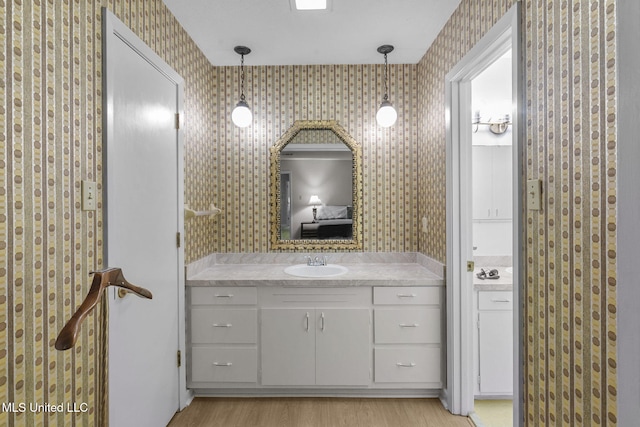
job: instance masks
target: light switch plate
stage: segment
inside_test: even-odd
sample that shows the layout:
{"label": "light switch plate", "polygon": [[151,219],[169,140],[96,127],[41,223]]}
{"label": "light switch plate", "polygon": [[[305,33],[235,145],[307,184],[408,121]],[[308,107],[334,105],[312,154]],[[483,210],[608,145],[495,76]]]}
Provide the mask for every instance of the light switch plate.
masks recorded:
{"label": "light switch plate", "polygon": [[527,208],[530,210],[541,210],[542,192],[542,182],[538,178],[533,180],[527,180]]}
{"label": "light switch plate", "polygon": [[96,203],[97,197],[96,188],[96,184],[95,182],[83,180],[81,183],[81,188],[82,198],[81,209],[85,211],[96,211]]}

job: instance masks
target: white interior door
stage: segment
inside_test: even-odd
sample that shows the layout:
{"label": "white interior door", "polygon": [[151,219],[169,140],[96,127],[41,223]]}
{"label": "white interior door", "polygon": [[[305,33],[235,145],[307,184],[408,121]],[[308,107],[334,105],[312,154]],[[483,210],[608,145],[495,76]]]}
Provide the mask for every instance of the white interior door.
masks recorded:
{"label": "white interior door", "polygon": [[181,152],[175,116],[179,108],[181,78],[112,15],[106,12],[106,82],[107,106],[106,181],[107,191],[106,242],[108,267],[120,267],[131,283],[151,290],[153,300],[144,300],[131,295],[119,299],[115,291],[109,294],[109,418],[111,426],[165,426],[179,408],[179,371],[177,363],[177,352],[179,348],[179,296],[183,258],[179,235],[182,228]]}

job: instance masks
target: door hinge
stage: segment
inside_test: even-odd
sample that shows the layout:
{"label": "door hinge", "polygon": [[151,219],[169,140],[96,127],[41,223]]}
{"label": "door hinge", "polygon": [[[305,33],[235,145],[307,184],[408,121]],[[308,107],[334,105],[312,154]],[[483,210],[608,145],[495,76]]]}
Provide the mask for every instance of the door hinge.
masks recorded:
{"label": "door hinge", "polygon": [[180,128],[180,115],[179,113],[175,113],[175,129],[179,130]]}
{"label": "door hinge", "polygon": [[481,385],[481,376],[478,376],[477,379],[477,384],[480,385]]}
{"label": "door hinge", "polygon": [[181,246],[181,234],[182,233],[178,232],[176,234],[176,244],[179,249]]}
{"label": "door hinge", "polygon": [[179,349],[177,352],[177,367],[181,367],[181,352]]}
{"label": "door hinge", "polygon": [[475,265],[474,261],[467,261],[467,272],[473,272],[475,267]]}

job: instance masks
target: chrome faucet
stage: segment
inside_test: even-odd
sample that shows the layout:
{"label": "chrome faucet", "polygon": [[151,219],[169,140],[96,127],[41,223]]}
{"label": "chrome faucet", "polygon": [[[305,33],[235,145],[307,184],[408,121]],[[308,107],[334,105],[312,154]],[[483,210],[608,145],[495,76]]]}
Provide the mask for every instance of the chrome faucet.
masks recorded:
{"label": "chrome faucet", "polygon": [[310,266],[326,266],[327,264],[327,256],[323,256],[321,259],[319,256],[315,256],[315,259],[310,256],[306,256],[304,257],[307,261],[307,265]]}

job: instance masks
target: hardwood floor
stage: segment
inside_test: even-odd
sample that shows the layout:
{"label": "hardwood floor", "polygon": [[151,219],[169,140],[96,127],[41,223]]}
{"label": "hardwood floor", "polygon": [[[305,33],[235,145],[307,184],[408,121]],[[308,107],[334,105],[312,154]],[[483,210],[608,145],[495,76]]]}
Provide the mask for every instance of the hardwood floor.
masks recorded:
{"label": "hardwood floor", "polygon": [[340,427],[415,427],[419,426],[432,427],[468,427],[473,425],[469,418],[451,415],[437,399],[374,399],[344,398],[197,398],[183,411],[176,414],[168,427]]}

